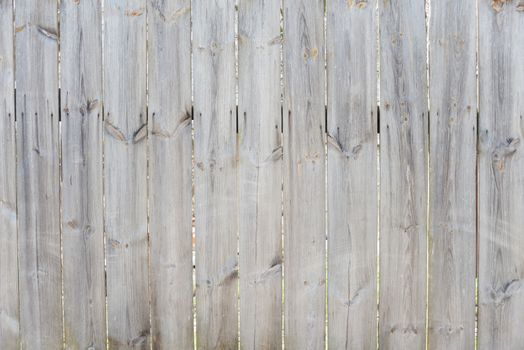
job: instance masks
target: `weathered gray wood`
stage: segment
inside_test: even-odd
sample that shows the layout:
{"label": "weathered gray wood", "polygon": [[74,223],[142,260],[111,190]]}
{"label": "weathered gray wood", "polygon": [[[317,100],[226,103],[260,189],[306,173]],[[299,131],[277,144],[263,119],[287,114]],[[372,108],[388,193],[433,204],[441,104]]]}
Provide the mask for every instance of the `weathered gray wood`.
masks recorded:
{"label": "weathered gray wood", "polygon": [[69,349],[104,348],[106,341],[103,212],[102,124],[102,77],[101,4],[99,0],[62,0],[60,13],[61,65],[61,112],[62,117],[61,138],[62,160],[62,189],[63,275],[65,347]]}
{"label": "weathered gray wood", "polygon": [[480,106],[479,129],[479,232],[480,244],[479,267],[479,320],[478,341],[479,349],[522,349],[524,345],[524,295],[523,291],[524,267],[524,237],[522,229],[524,225],[524,158],[522,149],[523,145],[524,119],[524,67],[523,63],[524,51],[524,4],[520,1],[497,1],[479,1],[479,52]]}
{"label": "weathered gray wood", "polygon": [[147,143],[146,86],[146,0],[128,0],[124,2],[116,0],[109,0],[104,3],[104,111],[105,115],[104,158],[105,223],[106,239],[108,333],[110,349],[139,348],[148,349],[150,345],[150,316],[148,282],[147,186]]}
{"label": "weathered gray wood", "polygon": [[473,349],[475,332],[475,285],[476,263],[476,147],[477,141],[476,114],[476,0],[445,1],[431,1],[430,40],[430,157],[429,232],[430,236],[429,265],[429,326],[428,341],[430,349]]}
{"label": "weathered gray wood", "polygon": [[240,341],[242,349],[281,349],[282,343],[282,212],[281,206],[282,194],[281,94],[280,81],[281,57],[280,10],[281,0],[258,1],[241,0],[239,4],[239,181],[240,299]]}
{"label": "weathered gray wood", "polygon": [[149,208],[151,243],[151,310],[153,349],[193,349],[192,254],[192,177],[191,77],[190,14],[190,0],[169,1],[149,0],[147,4],[148,8],[148,69],[150,137],[149,152]]}
{"label": "weathered gray wood", "polygon": [[20,333],[22,349],[58,349],[62,347],[63,333],[62,323],[60,218],[59,135],[58,76],[57,2],[53,0],[28,0],[16,2],[15,29],[16,85],[17,141],[17,185],[19,238],[18,243],[20,306]]}
{"label": "weathered gray wood", "polygon": [[17,234],[16,199],[16,155],[15,132],[14,85],[13,1],[3,0],[0,3],[0,274],[2,282],[0,284],[0,349],[15,349],[19,347],[19,314],[18,281]]}
{"label": "weathered gray wood", "polygon": [[428,121],[426,63],[425,1],[411,0],[379,1],[380,23],[381,116],[380,125],[380,270],[379,345],[381,349],[421,349],[425,347],[427,229],[427,165]]}
{"label": "weathered gray wood", "polygon": [[198,349],[236,349],[238,345],[238,305],[237,296],[238,280],[237,231],[237,170],[236,147],[235,68],[235,1],[229,0],[214,2],[203,0],[195,0],[192,5],[194,106],[195,178],[196,257],[196,319],[197,345]]}
{"label": "weathered gray wood", "polygon": [[378,210],[377,189],[377,80],[376,53],[377,49],[376,34],[376,3],[372,1],[356,2],[344,0],[335,0],[327,4],[327,84],[328,117],[327,121],[328,137],[328,282],[328,347],[335,349],[377,349],[377,319],[376,315],[377,299],[376,287],[377,259],[377,214]]}
{"label": "weathered gray wood", "polygon": [[284,66],[284,155],[284,215],[285,301],[284,306],[285,328],[285,347],[292,349],[323,349],[325,342],[326,273],[325,268],[326,222],[325,215],[325,81],[324,15],[324,0],[294,0],[284,2],[284,46],[283,50]]}

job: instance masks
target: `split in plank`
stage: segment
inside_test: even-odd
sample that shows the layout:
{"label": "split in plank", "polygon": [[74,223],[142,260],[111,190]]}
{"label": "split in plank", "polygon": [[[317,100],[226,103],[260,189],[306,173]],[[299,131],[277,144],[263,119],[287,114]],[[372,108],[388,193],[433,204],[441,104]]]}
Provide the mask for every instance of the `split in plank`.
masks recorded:
{"label": "split in plank", "polygon": [[330,349],[377,349],[377,294],[376,290],[377,260],[377,220],[378,216],[377,155],[377,69],[376,14],[374,1],[355,3],[344,0],[336,0],[327,3],[327,83],[328,177],[327,181],[328,199],[328,340]]}

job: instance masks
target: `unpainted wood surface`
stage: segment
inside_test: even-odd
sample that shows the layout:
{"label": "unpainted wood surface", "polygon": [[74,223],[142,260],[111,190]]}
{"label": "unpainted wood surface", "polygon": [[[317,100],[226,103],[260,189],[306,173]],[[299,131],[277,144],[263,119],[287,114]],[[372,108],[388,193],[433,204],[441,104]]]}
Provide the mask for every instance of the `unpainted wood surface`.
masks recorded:
{"label": "unpainted wood surface", "polygon": [[20,309],[20,333],[22,349],[58,349],[62,347],[62,328],[60,215],[59,134],[58,76],[57,2],[52,0],[31,0],[16,3],[15,30],[16,34],[15,45],[16,69],[17,157],[18,239]]}
{"label": "unpainted wood surface", "polygon": [[429,254],[429,316],[428,341],[430,349],[474,349],[475,323],[476,228],[476,182],[477,106],[476,93],[476,0],[455,1],[431,1],[430,40],[430,144],[429,230],[430,247]]}
{"label": "unpainted wood surface", "polygon": [[324,0],[297,0],[284,2],[284,45],[283,49],[284,69],[284,106],[283,110],[284,130],[284,247],[285,267],[284,274],[285,296],[284,310],[286,348],[295,349],[323,349],[325,342],[326,291],[325,283],[326,279],[325,260],[326,233],[325,132],[325,54],[324,31]]}
{"label": "unpainted wood surface", "polygon": [[146,0],[129,0],[125,1],[109,0],[104,3],[104,114],[104,162],[105,221],[106,243],[108,330],[109,345],[111,349],[124,349],[133,348],[148,349],[150,345],[150,321],[148,267],[147,196],[147,127],[146,104]]}
{"label": "unpainted wood surface", "polygon": [[377,186],[377,78],[376,5],[374,1],[355,2],[343,0],[335,0],[327,4],[327,84],[328,176],[327,182],[328,196],[328,341],[330,349],[376,349],[377,339],[377,319],[376,315],[377,301],[376,285],[377,263],[377,218],[378,213]]}
{"label": "unpainted wood surface", "polygon": [[18,281],[17,232],[16,199],[16,155],[15,132],[14,85],[13,1],[3,0],[0,3],[0,274],[2,281],[0,285],[0,349],[14,349],[19,347],[19,314]]}
{"label": "unpainted wood surface", "polygon": [[479,349],[522,349],[524,345],[524,292],[524,234],[524,158],[523,154],[524,110],[524,68],[522,61],[524,54],[524,5],[519,1],[494,1],[480,0],[479,5],[479,58],[480,100],[479,131],[479,237],[480,241],[479,270],[479,304],[478,343]]}
{"label": "unpainted wood surface", "polygon": [[151,253],[150,259],[152,340],[154,349],[193,349],[193,317],[192,248],[192,166],[191,81],[190,0],[169,1],[149,0],[147,4],[148,8],[148,53],[149,121],[149,206]]}
{"label": "unpainted wood surface", "polygon": [[237,292],[238,288],[237,219],[237,184],[235,74],[235,2],[231,0],[212,2],[201,0],[195,0],[192,4],[193,55],[194,127],[195,167],[196,275],[196,340],[198,349],[238,349],[238,307]]}
{"label": "unpainted wood surface", "polygon": [[62,0],[61,5],[60,37],[61,41],[61,116],[62,183],[61,196],[62,201],[64,330],[66,349],[104,348],[106,343],[104,245],[103,222],[102,115],[102,66],[101,3],[97,0],[88,0],[80,2],[73,0]]}
{"label": "unpainted wood surface", "polygon": [[239,140],[239,208],[240,286],[240,343],[242,349],[280,349],[282,345],[282,193],[282,165],[281,102],[280,73],[281,65],[280,0],[260,1],[241,0],[239,5]]}
{"label": "unpainted wood surface", "polygon": [[425,345],[427,238],[427,166],[428,120],[426,62],[425,2],[416,0],[379,1],[380,23],[380,86],[381,92],[380,149],[380,266],[379,345],[381,349],[423,349]]}

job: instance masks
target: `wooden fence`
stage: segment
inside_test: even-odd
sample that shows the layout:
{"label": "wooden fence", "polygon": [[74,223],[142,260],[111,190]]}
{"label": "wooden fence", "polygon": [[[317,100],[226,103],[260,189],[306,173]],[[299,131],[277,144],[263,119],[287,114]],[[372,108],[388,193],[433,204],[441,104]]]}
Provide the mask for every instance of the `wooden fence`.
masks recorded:
{"label": "wooden fence", "polygon": [[452,349],[524,349],[524,159],[521,139],[524,133],[524,2],[515,0],[219,0],[15,0],[0,1],[0,349],[242,349]]}

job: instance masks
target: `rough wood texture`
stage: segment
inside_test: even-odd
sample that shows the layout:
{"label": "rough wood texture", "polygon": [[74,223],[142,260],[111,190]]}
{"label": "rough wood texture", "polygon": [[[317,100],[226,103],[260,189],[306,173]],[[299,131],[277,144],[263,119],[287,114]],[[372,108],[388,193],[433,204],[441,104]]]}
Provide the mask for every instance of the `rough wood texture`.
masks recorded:
{"label": "rough wood texture", "polygon": [[150,139],[149,150],[149,208],[151,243],[151,305],[153,349],[193,349],[193,338],[192,231],[192,177],[191,76],[190,0],[165,1],[161,0],[148,0],[148,62]]}
{"label": "rough wood texture", "polygon": [[282,193],[281,97],[280,78],[281,59],[280,10],[281,0],[258,1],[241,0],[239,4],[239,216],[240,264],[240,341],[242,349],[281,349],[282,343],[282,215],[281,207]]}
{"label": "rough wood texture", "polygon": [[235,65],[235,2],[231,0],[212,2],[201,0],[195,0],[192,5],[193,42],[195,175],[196,258],[196,317],[197,345],[198,349],[238,349],[238,309],[237,292],[238,284],[237,227],[237,169],[236,146]]}
{"label": "rough wood texture", "polygon": [[434,349],[474,349],[475,323],[476,226],[476,144],[477,140],[476,115],[476,0],[445,0],[431,2],[430,39],[430,141],[430,207],[429,295],[429,348]]}
{"label": "rough wood texture", "polygon": [[13,2],[9,0],[0,0],[0,274],[2,282],[0,284],[0,349],[14,349],[19,347],[19,315],[18,282],[17,231],[16,200],[16,156],[15,133],[14,87],[13,18]]}
{"label": "rough wood texture", "polygon": [[59,166],[59,138],[58,74],[57,11],[57,2],[53,0],[29,0],[16,3],[15,31],[16,79],[17,142],[17,185],[19,238],[18,243],[19,268],[20,312],[20,332],[22,349],[60,349],[62,344],[61,258],[59,193],[60,189]]}
{"label": "rough wood texture", "polygon": [[60,36],[61,40],[61,96],[62,130],[61,138],[62,156],[62,191],[63,273],[65,347],[69,349],[104,348],[106,343],[104,247],[103,222],[102,122],[102,58],[101,25],[101,3],[97,0],[88,0],[79,2],[75,0],[61,0]]}
{"label": "rough wood texture", "polygon": [[421,349],[425,347],[427,223],[427,164],[428,122],[426,62],[425,2],[416,0],[379,1],[380,21],[381,116],[380,125],[381,171],[380,227],[380,308],[379,345],[381,349]]}
{"label": "rough wood texture", "polygon": [[374,1],[356,3],[345,0],[336,0],[328,3],[327,29],[328,133],[328,258],[328,337],[329,347],[335,349],[377,349],[377,319],[376,315],[377,299],[376,287],[377,243],[377,124],[376,15]]}
{"label": "rough wood texture", "polygon": [[524,237],[522,229],[524,225],[524,158],[523,154],[524,78],[524,5],[518,1],[496,1],[480,0],[479,5],[480,44],[479,48],[480,106],[479,129],[479,232],[480,242],[479,271],[479,349],[522,349],[524,345],[524,295],[523,291],[524,267]]}
{"label": "rough wood texture", "polygon": [[104,155],[105,226],[106,236],[108,329],[109,345],[111,349],[139,348],[146,349],[150,348],[150,316],[148,283],[147,185],[147,157],[146,74],[146,0],[128,0],[124,2],[116,0],[109,0],[104,3],[104,21],[105,25],[104,46],[104,86],[105,126]]}
{"label": "rough wood texture", "polygon": [[325,266],[326,225],[325,212],[326,187],[325,180],[325,88],[324,0],[294,0],[284,2],[284,108],[284,201],[285,241],[284,245],[285,269],[285,345],[292,349],[323,349],[325,342],[326,273]]}

